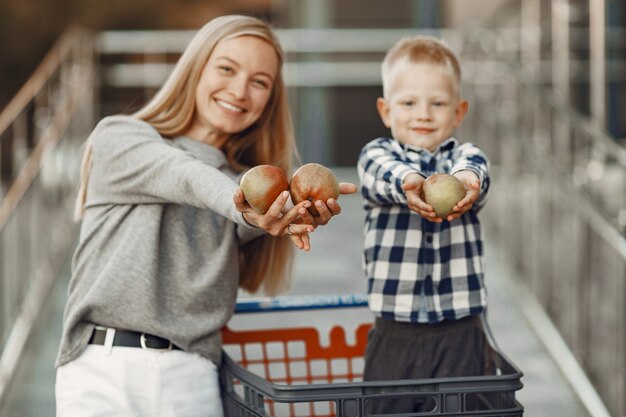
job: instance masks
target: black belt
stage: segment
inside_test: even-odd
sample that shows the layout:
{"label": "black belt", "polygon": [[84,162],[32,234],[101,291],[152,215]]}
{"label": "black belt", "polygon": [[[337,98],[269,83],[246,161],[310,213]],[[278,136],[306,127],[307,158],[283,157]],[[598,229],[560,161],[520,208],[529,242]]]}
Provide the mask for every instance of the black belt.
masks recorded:
{"label": "black belt", "polygon": [[[183,350],[180,348],[167,339],[157,336],[138,332],[123,330],[119,330],[115,329],[115,332],[112,346],[133,347],[148,349],[167,350]],[[89,341],[90,344],[104,345],[106,337],[107,329],[95,328]]]}

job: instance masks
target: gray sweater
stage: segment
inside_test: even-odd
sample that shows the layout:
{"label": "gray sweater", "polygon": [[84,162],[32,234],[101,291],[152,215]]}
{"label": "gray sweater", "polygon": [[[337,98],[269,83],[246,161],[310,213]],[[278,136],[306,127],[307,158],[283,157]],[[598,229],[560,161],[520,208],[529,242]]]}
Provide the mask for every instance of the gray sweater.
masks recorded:
{"label": "gray sweater", "polygon": [[234,206],[232,198],[237,186],[237,175],[230,169],[222,152],[212,146],[184,137],[164,139],[148,124],[128,116],[115,116],[102,119],[92,134],[93,160],[88,186],[87,198],[78,246],[74,255],[60,349],[57,359],[57,366],[65,364],[78,356],[86,346],[95,325],[145,332],[167,338],[186,351],[197,353],[219,364],[221,348],[220,330],[233,314],[239,279],[238,246],[263,234],[262,230],[249,226]]}

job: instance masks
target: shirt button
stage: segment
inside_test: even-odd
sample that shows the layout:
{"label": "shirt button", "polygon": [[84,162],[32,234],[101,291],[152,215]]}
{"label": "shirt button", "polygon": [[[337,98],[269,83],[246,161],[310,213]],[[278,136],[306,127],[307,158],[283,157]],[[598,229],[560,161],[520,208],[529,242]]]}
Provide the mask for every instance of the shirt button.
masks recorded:
{"label": "shirt button", "polygon": [[426,237],[426,242],[428,243],[432,243],[433,241],[433,236],[431,234],[427,234]]}
{"label": "shirt button", "polygon": [[432,278],[432,277],[430,274],[425,276],[425,280],[431,280]]}

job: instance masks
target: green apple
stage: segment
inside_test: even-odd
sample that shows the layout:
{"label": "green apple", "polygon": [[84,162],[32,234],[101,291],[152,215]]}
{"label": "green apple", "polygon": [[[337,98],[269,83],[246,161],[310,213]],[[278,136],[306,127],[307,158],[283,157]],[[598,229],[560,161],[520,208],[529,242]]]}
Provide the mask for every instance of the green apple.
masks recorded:
{"label": "green apple", "polygon": [[453,207],[465,196],[466,191],[461,181],[452,175],[445,173],[438,173],[430,176],[424,181],[423,188],[424,198],[425,202],[432,206],[438,217],[444,218],[453,213]]}

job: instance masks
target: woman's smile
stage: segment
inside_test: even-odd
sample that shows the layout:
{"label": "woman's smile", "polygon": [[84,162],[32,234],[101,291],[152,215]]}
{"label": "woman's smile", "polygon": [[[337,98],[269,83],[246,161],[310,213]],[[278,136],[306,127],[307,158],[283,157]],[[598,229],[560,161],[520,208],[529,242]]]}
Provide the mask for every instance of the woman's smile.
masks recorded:
{"label": "woman's smile", "polygon": [[242,113],[246,111],[246,110],[240,107],[234,105],[226,101],[219,99],[215,99],[215,102],[221,107],[229,111],[238,113]]}

